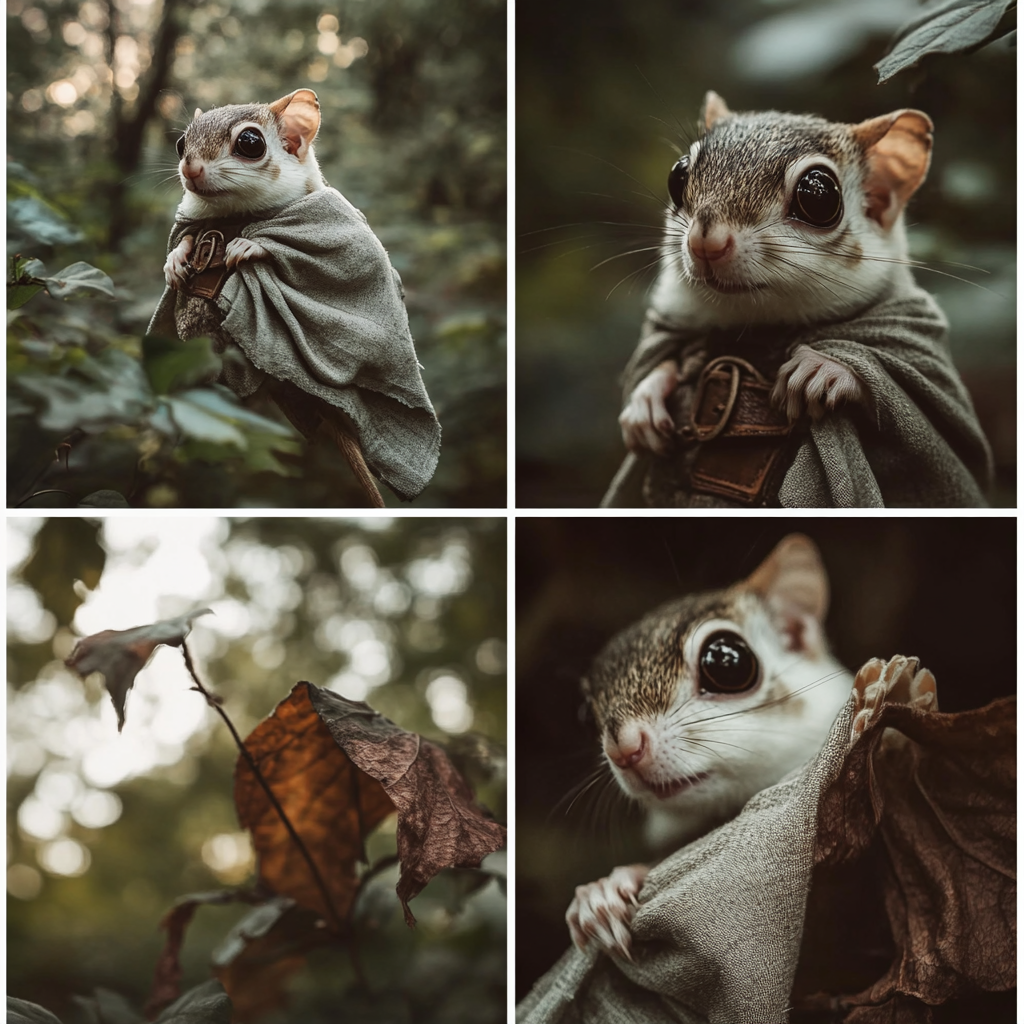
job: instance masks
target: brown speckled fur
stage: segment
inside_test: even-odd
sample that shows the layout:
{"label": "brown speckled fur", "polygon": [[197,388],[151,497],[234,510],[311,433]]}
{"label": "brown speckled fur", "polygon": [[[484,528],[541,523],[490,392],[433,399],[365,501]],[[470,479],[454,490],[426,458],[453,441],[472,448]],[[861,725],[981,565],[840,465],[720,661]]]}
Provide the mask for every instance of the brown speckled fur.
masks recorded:
{"label": "brown speckled fur", "polygon": [[812,115],[796,115],[773,111],[730,114],[721,118],[703,135],[700,150],[692,164],[684,194],[684,202],[694,219],[709,223],[724,219],[738,225],[756,225],[766,209],[783,195],[786,168],[795,160],[818,153],[824,154],[840,165],[855,162],[866,168],[865,154],[848,136],[843,126]]}

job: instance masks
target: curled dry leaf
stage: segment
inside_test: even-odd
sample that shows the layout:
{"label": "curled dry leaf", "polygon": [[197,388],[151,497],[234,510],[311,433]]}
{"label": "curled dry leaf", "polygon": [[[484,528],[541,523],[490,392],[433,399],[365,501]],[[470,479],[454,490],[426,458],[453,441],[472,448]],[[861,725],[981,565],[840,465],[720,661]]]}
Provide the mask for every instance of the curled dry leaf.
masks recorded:
{"label": "curled dry leaf", "polygon": [[398,811],[397,841],[401,872],[397,890],[408,924],[415,923],[407,904],[439,871],[447,867],[477,867],[483,857],[505,845],[505,829],[476,804],[471,791],[440,748],[416,734],[405,731],[363,703],[351,701],[302,681],[251,734],[245,743],[318,867],[319,883],[243,756],[237,764],[235,798],[241,824],[251,831],[260,862],[260,879],[276,892],[318,912],[336,928],[347,918],[357,889],[356,862],[363,858],[363,840],[393,809]]}
{"label": "curled dry leaf", "polygon": [[94,671],[101,672],[118,716],[118,732],[124,726],[126,700],[138,673],[145,666],[158,645],[180,646],[190,631],[194,618],[211,613],[209,609],[202,609],[174,618],[126,630],[106,630],[79,640],[65,664],[84,677]]}
{"label": "curled dry leaf", "polygon": [[416,922],[407,905],[441,869],[449,867],[478,867],[484,857],[506,845],[505,828],[496,822],[477,804],[467,783],[451,764],[444,750],[414,733],[405,731],[364,703],[351,701],[329,691],[308,685],[309,698],[339,746],[360,769],[381,784],[398,811],[397,843],[401,872],[397,890],[409,926]]}
{"label": "curled dry leaf", "polygon": [[[888,972],[858,995],[844,998],[848,1024],[909,1024],[930,1019],[927,1008],[979,991],[998,992],[1014,986],[1016,973],[1015,913],[1016,901],[1016,698],[1004,698],[977,710],[942,715],[934,711],[934,680],[911,659],[894,660],[879,673],[869,664],[858,677],[859,692],[868,714],[836,780],[821,800],[815,861],[825,868],[841,866],[879,842],[885,865],[884,906],[895,954]],[[858,923],[846,920],[842,931],[848,936]],[[875,690],[880,684],[887,692],[880,700]]]}

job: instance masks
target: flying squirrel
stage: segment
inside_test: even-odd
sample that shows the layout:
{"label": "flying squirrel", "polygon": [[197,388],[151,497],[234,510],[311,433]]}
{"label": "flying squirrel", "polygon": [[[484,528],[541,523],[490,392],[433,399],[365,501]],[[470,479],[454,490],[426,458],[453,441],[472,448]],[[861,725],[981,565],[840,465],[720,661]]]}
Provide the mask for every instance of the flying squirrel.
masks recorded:
{"label": "flying squirrel", "polygon": [[[725,590],[687,596],[659,607],[611,640],[599,654],[583,683],[583,692],[601,733],[601,753],[619,789],[645,811],[645,837],[652,848],[679,848],[740,813],[746,801],[813,757],[823,744],[839,711],[850,695],[854,677],[830,653],[823,628],[829,600],[828,578],[815,544],[796,533],[783,539],[749,578]],[[606,878],[579,887],[565,917],[573,943],[582,950],[593,942],[602,950],[629,957],[629,928],[650,864],[618,866]]]}
{"label": "flying squirrel", "polygon": [[[320,104],[314,91],[301,88],[271,103],[234,104],[196,112],[177,144],[178,174],[184,191],[163,272],[168,288],[161,307],[173,304],[173,323],[181,340],[208,335],[223,360],[219,380],[244,399],[262,389],[307,439],[325,432],[342,452],[372,506],[385,506],[373,477],[383,479],[404,500],[415,496],[432,476],[440,443],[440,428],[423,384],[408,324],[401,281],[363,215],[324,180],[312,147],[321,126]],[[229,274],[249,267],[241,285],[231,285]]]}

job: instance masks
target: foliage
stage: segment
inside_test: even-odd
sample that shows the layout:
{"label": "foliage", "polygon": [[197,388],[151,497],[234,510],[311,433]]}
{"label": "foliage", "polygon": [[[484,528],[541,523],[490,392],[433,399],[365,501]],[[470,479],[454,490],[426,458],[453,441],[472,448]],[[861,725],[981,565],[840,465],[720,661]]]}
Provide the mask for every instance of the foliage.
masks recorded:
{"label": "foliage", "polygon": [[951,54],[969,51],[1011,34],[1015,29],[1002,27],[1003,17],[1016,6],[1016,0],[936,0],[901,30],[890,53],[875,65],[881,84],[900,72],[916,64],[928,54]]}
{"label": "foliage", "polygon": [[[444,735],[433,720],[435,689],[461,688],[476,730],[501,740],[505,712],[503,668],[496,655],[504,620],[504,521],[368,521],[258,519],[221,524],[200,544],[176,538],[206,521],[174,519],[152,524],[60,518],[37,525],[31,554],[13,578],[9,724],[13,767],[8,799],[11,861],[19,878],[42,874],[40,891],[13,889],[9,900],[10,988],[74,1023],[70,994],[115,988],[131,1007],[141,1006],[158,964],[157,1004],[215,972],[231,995],[234,1019],[325,1021],[364,1018],[483,1021],[504,1020],[504,935],[495,867],[441,872],[414,901],[419,926],[410,932],[395,892],[401,826],[392,817],[345,840],[352,855],[335,860],[339,838],[351,823],[344,784],[330,794],[311,773],[274,774],[284,751],[266,739],[297,696],[305,700],[303,736],[291,732],[288,749],[306,755],[309,772],[337,768],[347,757],[327,726],[355,709],[357,733],[368,727],[427,754]],[[268,824],[253,824],[260,870],[240,854],[231,776],[238,754],[223,727],[200,726],[160,766],[102,785],[91,772],[97,745],[126,758],[163,747],[165,723],[197,702],[177,654],[158,644],[183,642],[190,610],[202,603],[215,613],[196,619],[184,648],[193,686],[229,715],[325,879],[348,878],[350,904],[342,928],[322,926],[323,909],[308,908],[309,876],[292,858],[283,874],[262,839]],[[101,623],[84,615],[125,574],[132,562],[147,566],[119,626],[139,621],[154,592],[166,594],[157,628],[116,631],[74,655],[70,621]],[[98,786],[123,802],[123,815],[114,823],[81,825],[65,811],[63,837],[39,839],[27,808],[52,798],[54,777],[89,797]],[[450,744],[450,759],[500,817],[505,811],[493,743],[483,742],[481,756],[466,756],[472,732]],[[92,675],[72,685],[61,663],[106,650],[105,667],[123,682],[137,671],[122,734],[109,696]],[[69,842],[92,860],[87,870],[64,877],[46,865],[49,848]],[[373,689],[373,703],[410,728],[408,733],[335,694],[353,686]],[[37,595],[36,617],[50,618],[52,639],[41,644],[24,617],[26,593]],[[391,808],[403,799],[350,766],[349,779],[377,789],[376,806]],[[281,692],[299,674],[320,681],[281,703]],[[237,767],[238,812],[257,807]],[[317,793],[337,813],[316,825]],[[314,712],[307,694],[323,693],[326,719]],[[226,842],[234,867],[210,854]],[[408,849],[428,852],[432,841],[419,837]],[[166,933],[163,953],[155,926],[162,915]],[[373,868],[355,871],[363,848]],[[156,569],[162,550],[172,559],[164,571]],[[299,807],[312,796],[312,818]],[[147,650],[152,662],[136,671]]]}
{"label": "foliage", "polygon": [[[230,1024],[232,1004],[219,982],[210,980],[184,994],[155,1018],[155,1024]],[[144,1018],[135,1012],[127,1001],[115,993],[99,988],[93,998],[78,997],[77,1003],[86,1014],[89,1024],[142,1024]],[[8,1024],[60,1024],[59,1019],[35,1004],[8,997]]]}
{"label": "foliage", "polygon": [[[365,212],[404,280],[412,330],[424,378],[444,429],[441,464],[420,505],[505,507],[505,5],[498,0],[387,0],[372,4],[348,0],[327,13],[311,0],[288,3],[248,0],[196,4],[182,0],[126,9],[79,0],[61,6],[16,0],[9,7],[9,252],[40,260],[68,257],[94,264],[115,281],[118,299],[76,312],[50,304],[11,326],[8,361],[16,365],[8,405],[10,505],[40,490],[68,506],[90,491],[117,490],[135,507],[337,507],[362,505],[361,492],[338,453],[325,443],[303,444],[269,401],[255,398],[246,412],[257,421],[224,412],[232,398],[209,387],[219,365],[206,342],[179,345],[142,338],[161,289],[167,235],[179,195],[173,141],[196,106],[272,99],[304,84],[317,89],[324,116],[316,154],[328,180]],[[82,380],[66,364],[99,358],[112,348],[141,365],[151,390],[141,387],[132,409],[111,410],[110,424],[78,423],[62,436],[40,421],[49,406],[40,392],[104,388],[98,374]],[[73,448],[70,464],[49,454],[65,441]],[[19,373],[32,373],[35,392],[23,397]],[[211,392],[216,411],[203,407],[196,391]],[[181,375],[172,392],[167,373]]]}
{"label": "foliage", "polygon": [[69,266],[51,276],[45,276],[45,267],[39,260],[25,260],[12,256],[9,262],[8,309],[18,309],[44,288],[53,298],[64,299],[94,292],[98,292],[110,298],[114,297],[113,284],[108,276],[98,269],[80,261]]}

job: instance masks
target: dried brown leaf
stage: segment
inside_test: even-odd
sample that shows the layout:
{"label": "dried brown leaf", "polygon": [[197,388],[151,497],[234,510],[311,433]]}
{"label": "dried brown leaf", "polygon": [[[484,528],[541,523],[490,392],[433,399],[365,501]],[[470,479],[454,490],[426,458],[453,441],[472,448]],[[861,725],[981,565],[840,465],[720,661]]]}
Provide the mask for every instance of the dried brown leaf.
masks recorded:
{"label": "dried brown leaf", "polygon": [[945,715],[902,704],[882,704],[852,748],[839,779],[824,797],[819,813],[818,863],[839,864],[868,847],[876,833],[882,839],[888,871],[885,883],[886,912],[896,952],[889,971],[866,990],[843,1002],[854,1008],[846,1020],[859,1024],[906,1023],[928,1020],[927,1005],[939,1005],[979,990],[1002,991],[1015,985],[1015,926],[1016,700],[1008,697],[977,710]]}
{"label": "dried brown leaf", "polygon": [[190,631],[193,619],[211,612],[208,608],[174,618],[126,630],[106,630],[79,640],[65,664],[84,677],[94,671],[101,672],[118,716],[118,732],[122,730],[125,719],[125,708],[128,694],[134,684],[138,672],[143,668],[159,645],[180,646]]}
{"label": "dried brown leaf", "polygon": [[483,857],[505,845],[505,829],[489,818],[441,748],[398,727],[364,703],[351,701],[302,681],[246,741],[246,746],[316,864],[319,882],[244,758],[237,762],[235,796],[240,822],[252,832],[262,881],[274,891],[320,913],[338,931],[344,926],[357,890],[356,862],[363,859],[364,837],[392,811],[398,810],[397,838],[401,872],[397,890],[408,923],[415,923],[407,903],[444,867],[477,867]]}
{"label": "dried brown leaf", "polygon": [[407,905],[440,870],[450,867],[478,867],[484,857],[506,845],[506,830],[475,802],[472,791],[441,748],[414,733],[407,732],[362,702],[350,701],[332,692],[309,686],[309,698],[340,747],[362,771],[378,780],[398,810],[397,842],[401,871],[397,889],[408,925],[416,922]]}
{"label": "dried brown leaf", "polygon": [[321,915],[337,932],[343,929],[357,890],[356,862],[364,859],[364,839],[369,832],[395,809],[380,784],[360,771],[341,750],[309,700],[309,684],[301,682],[245,740],[246,747],[297,832],[317,868],[319,881],[244,757],[238,759],[235,778],[235,802],[241,824],[250,831],[259,860],[260,878],[270,889]]}

